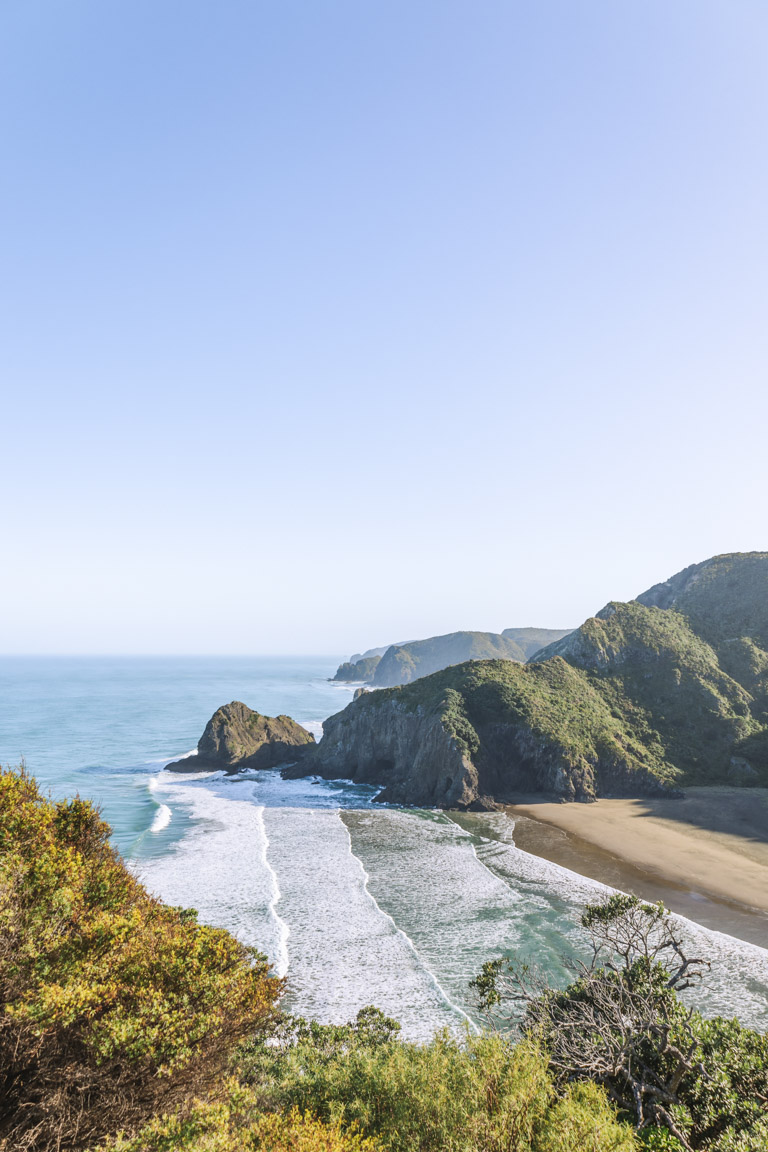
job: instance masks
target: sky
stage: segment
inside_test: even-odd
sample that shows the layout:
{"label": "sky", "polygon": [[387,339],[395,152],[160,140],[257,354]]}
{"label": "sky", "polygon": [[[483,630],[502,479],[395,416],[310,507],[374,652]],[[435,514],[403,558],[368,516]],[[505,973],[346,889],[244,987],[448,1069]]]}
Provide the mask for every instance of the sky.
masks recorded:
{"label": "sky", "polygon": [[453,630],[576,626],[609,600],[626,600],[689,564],[723,552],[768,549],[768,116],[768,7],[763,0],[279,0],[5,0],[0,9],[0,376],[2,433],[0,651],[8,653],[344,653]]}

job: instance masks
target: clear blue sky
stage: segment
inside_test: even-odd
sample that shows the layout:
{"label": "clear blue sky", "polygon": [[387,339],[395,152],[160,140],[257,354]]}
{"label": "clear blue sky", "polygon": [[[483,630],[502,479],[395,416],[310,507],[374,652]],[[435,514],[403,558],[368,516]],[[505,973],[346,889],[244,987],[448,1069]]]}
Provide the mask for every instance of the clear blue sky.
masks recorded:
{"label": "clear blue sky", "polygon": [[576,625],[609,599],[627,599],[690,563],[719,552],[768,548],[768,69],[768,7],[763,0],[465,0],[279,0],[4,0],[0,14],[0,371],[2,382],[2,650],[10,652],[339,652],[462,628]]}

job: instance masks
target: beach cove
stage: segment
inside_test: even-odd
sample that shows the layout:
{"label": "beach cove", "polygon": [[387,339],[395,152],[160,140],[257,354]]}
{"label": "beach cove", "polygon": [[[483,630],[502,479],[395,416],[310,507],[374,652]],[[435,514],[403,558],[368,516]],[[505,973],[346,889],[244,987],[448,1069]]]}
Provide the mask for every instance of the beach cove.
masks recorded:
{"label": "beach cove", "polygon": [[598,881],[653,901],[661,900],[673,910],[708,927],[768,948],[768,788],[709,787],[686,788],[683,798],[602,798],[591,804],[560,803],[544,796],[528,795],[506,809],[515,822],[515,843],[521,848]]}

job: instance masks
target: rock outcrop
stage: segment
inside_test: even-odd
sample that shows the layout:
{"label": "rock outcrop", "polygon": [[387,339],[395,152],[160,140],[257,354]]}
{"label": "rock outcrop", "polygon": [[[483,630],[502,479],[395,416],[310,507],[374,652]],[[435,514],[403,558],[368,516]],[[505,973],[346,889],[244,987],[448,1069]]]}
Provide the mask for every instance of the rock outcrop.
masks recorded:
{"label": "rock outcrop", "polygon": [[364,707],[373,694],[366,694],[324,723],[322,741],[305,762],[284,770],[283,775],[290,778],[311,773],[329,778],[347,778],[357,782],[381,785],[378,801],[433,807],[470,807],[479,799],[478,778],[473,764],[436,714],[422,710],[411,711],[394,697],[383,701],[374,708]]}
{"label": "rock outcrop", "polygon": [[377,668],[382,656],[377,656],[360,658],[356,661],[345,662],[340,665],[332,678],[333,681],[342,682],[355,682],[370,683],[373,679]]}
{"label": "rock outcrop", "polygon": [[252,768],[271,768],[298,759],[314,746],[314,736],[286,715],[268,717],[260,714],[237,700],[217,710],[207,724],[198,744],[197,754],[165,766],[168,770],[188,772],[210,769],[224,769],[231,772]]}

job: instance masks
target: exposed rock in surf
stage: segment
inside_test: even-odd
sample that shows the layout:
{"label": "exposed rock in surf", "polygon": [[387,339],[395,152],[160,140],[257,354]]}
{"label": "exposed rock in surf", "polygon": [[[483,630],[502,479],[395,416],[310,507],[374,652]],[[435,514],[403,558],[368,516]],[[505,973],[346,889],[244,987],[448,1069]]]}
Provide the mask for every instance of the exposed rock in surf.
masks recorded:
{"label": "exposed rock in surf", "polygon": [[237,700],[217,710],[209,721],[198,743],[197,754],[166,765],[166,769],[178,772],[191,772],[203,770],[222,769],[233,772],[248,768],[269,768],[295,761],[315,743],[314,736],[288,716],[268,717],[260,714]]}

